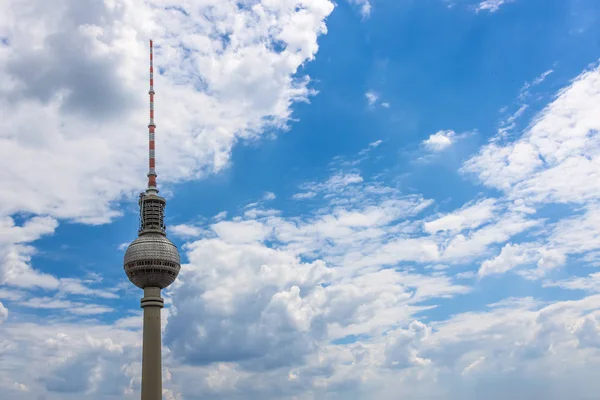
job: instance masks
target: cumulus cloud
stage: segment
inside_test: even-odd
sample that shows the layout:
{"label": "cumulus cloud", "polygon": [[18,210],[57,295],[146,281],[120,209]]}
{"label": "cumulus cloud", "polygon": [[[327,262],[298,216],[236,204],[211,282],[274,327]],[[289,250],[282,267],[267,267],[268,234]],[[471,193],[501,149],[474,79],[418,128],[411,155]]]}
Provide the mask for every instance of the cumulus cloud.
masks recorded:
{"label": "cumulus cloud", "polygon": [[533,261],[535,256],[535,250],[528,246],[509,243],[503,247],[499,255],[490,260],[486,260],[481,266],[478,272],[479,277],[494,274],[501,274],[519,265],[526,264]]}
{"label": "cumulus cloud", "polygon": [[63,323],[43,324],[19,323],[8,325],[3,329],[2,350],[3,358],[11,360],[12,370],[29,371],[25,374],[17,374],[3,370],[0,381],[8,397],[12,399],[29,399],[38,395],[47,398],[75,399],[82,396],[108,396],[108,398],[131,398],[132,389],[139,380],[135,377],[139,370],[138,354],[141,350],[138,338],[140,331],[132,331],[111,327],[80,323],[75,324]]}
{"label": "cumulus cloud", "polygon": [[600,250],[600,246],[595,239],[599,233],[596,222],[600,222],[600,207],[596,204],[592,203],[578,213],[567,217],[563,218],[554,225],[550,238],[551,243],[564,252],[574,254],[582,254],[589,253]]}
{"label": "cumulus cloud", "polygon": [[201,228],[197,226],[186,224],[177,224],[179,225],[169,226],[168,229],[168,233],[178,237],[185,238],[191,238],[200,236],[204,232]]}
{"label": "cumulus cloud", "polygon": [[431,333],[431,328],[419,321],[414,321],[409,324],[407,331],[395,331],[388,340],[386,351],[386,360],[388,367],[396,369],[402,369],[414,366],[425,366],[431,363],[431,360],[419,357],[417,349],[421,347],[421,342],[427,340]]}
{"label": "cumulus cloud", "polygon": [[43,297],[39,298],[33,297],[19,303],[19,306],[39,309],[52,310],[56,310],[61,309],[73,314],[80,315],[90,315],[101,314],[113,311],[113,309],[109,307],[94,304],[78,302],[74,302],[67,300],[62,300],[58,298]]}
{"label": "cumulus cloud", "polygon": [[[516,397],[525,390],[543,390],[530,382],[546,381],[543,393],[553,400],[561,398],[551,394],[557,390],[562,393],[569,383],[578,383],[571,391],[576,398],[587,398],[595,392],[588,372],[590,365],[600,365],[598,346],[599,329],[594,312],[600,305],[598,296],[590,296],[578,301],[567,301],[545,306],[528,298],[514,299],[490,305],[486,311],[458,313],[446,321],[429,323],[410,320],[384,334],[345,345],[320,343],[318,356],[304,355],[306,362],[294,365],[295,358],[285,358],[286,367],[265,370],[263,361],[274,354],[271,350],[288,340],[306,335],[306,314],[299,308],[284,307],[289,318],[276,318],[273,330],[294,328],[296,335],[274,336],[253,363],[220,362],[194,366],[173,365],[172,353],[166,352],[165,389],[174,394],[196,399],[200,388],[204,395],[232,398],[274,398],[301,396],[308,384],[316,395],[328,393],[331,398],[344,398],[350,391],[369,388],[369,395],[389,400],[399,393],[409,396],[435,396],[441,392],[447,398],[480,399],[483,390],[470,384],[470,377],[494,386],[490,376],[509,384],[490,398],[500,400],[506,396]],[[2,341],[10,343],[2,355],[18,370],[35,370],[38,374],[17,375],[13,372],[2,377],[30,388],[30,393],[24,394],[13,384],[6,393],[16,400],[26,399],[41,388],[64,399],[74,399],[83,394],[111,398],[135,398],[132,388],[139,384],[139,360],[139,332],[115,328],[71,325],[45,326],[26,324],[4,325]],[[263,318],[268,318],[281,304],[270,300]],[[219,347],[207,353],[211,356],[227,349]],[[292,292],[282,291],[288,295],[286,302],[298,297]],[[246,340],[234,344],[234,348],[244,348]],[[28,346],[28,352],[19,351],[20,346]],[[191,337],[201,340],[203,336],[194,333]],[[192,278],[199,271],[190,271]],[[43,356],[46,363],[37,362]],[[35,375],[42,379],[31,379]]]}
{"label": "cumulus cloud", "polygon": [[29,244],[46,235],[52,234],[58,225],[55,219],[48,217],[34,217],[27,220],[20,226],[16,225],[14,219],[10,217],[4,217],[0,219],[0,284],[7,284],[22,287],[38,287],[51,289],[59,287],[59,280],[52,276],[32,268],[31,263],[31,258],[36,249]]}
{"label": "cumulus cloud", "polygon": [[443,130],[431,135],[428,139],[424,140],[422,144],[429,150],[435,152],[442,151],[448,148],[453,144],[456,133],[452,130]]}
{"label": "cumulus cloud", "polygon": [[254,220],[249,220],[245,221],[240,221],[236,222],[228,221],[221,221],[211,226],[212,230],[220,237],[230,243],[247,243],[266,240],[265,239],[269,236],[270,228]]}
{"label": "cumulus cloud", "polygon": [[[317,37],[326,32],[324,21],[334,8],[329,0],[305,1],[299,8],[293,3],[260,2],[252,7],[239,8],[236,1],[190,2],[178,7],[165,6],[160,0],[147,3],[125,0],[111,2],[62,0],[50,7],[43,0],[4,2],[0,19],[0,28],[9,43],[0,47],[0,108],[4,126],[0,140],[0,154],[8,167],[0,177],[2,181],[0,214],[6,215],[22,211],[91,223],[104,223],[119,214],[114,204],[143,186],[145,149],[144,125],[147,119],[147,37],[155,38],[157,145],[159,182],[191,179],[227,166],[231,148],[237,140],[258,137],[266,127],[284,128],[291,115],[291,104],[307,100],[311,93],[309,78],[295,74],[302,64],[313,59],[318,49]],[[51,174],[40,174],[41,165]],[[40,29],[23,29],[34,25]]]}
{"label": "cumulus cloud", "polygon": [[460,261],[473,260],[489,252],[493,246],[505,243],[516,235],[527,231],[541,224],[541,220],[531,219],[528,214],[519,212],[509,211],[500,216],[492,223],[475,230],[471,230],[465,233],[461,233],[451,238],[447,243],[443,256],[449,260]]}
{"label": "cumulus cloud", "polygon": [[172,298],[177,308],[170,317],[165,339],[175,356],[200,365],[215,362],[239,362],[248,369],[273,368],[300,363],[303,357],[314,349],[315,341],[324,334],[324,325],[319,320],[318,306],[324,291],[319,285],[327,281],[331,273],[322,262],[308,264],[302,263],[292,255],[253,244],[233,245],[218,239],[210,239],[187,245],[189,263],[182,274],[180,286]]}
{"label": "cumulus cloud", "polygon": [[600,68],[595,67],[576,78],[571,85],[560,91],[556,99],[535,118],[534,122],[521,138],[505,145],[493,143],[483,147],[478,155],[469,160],[463,167],[463,172],[475,174],[485,185],[504,191],[509,198],[523,199],[530,203],[548,202],[571,203],[580,204],[597,198],[598,189],[596,180],[587,179],[593,174],[600,159],[598,152],[600,148],[598,135],[592,134],[600,128],[600,122],[594,110],[600,98],[598,91],[600,76]]}
{"label": "cumulus cloud", "polygon": [[[225,387],[215,387],[208,377],[201,387],[205,391],[220,391],[232,398],[249,384],[246,375],[260,379],[281,374],[283,370],[292,370],[287,380],[299,373],[313,362],[316,352],[325,350],[329,342],[358,337],[380,336],[392,325],[408,325],[418,311],[426,308],[423,303],[440,297],[449,298],[467,293],[468,287],[455,284],[444,275],[434,277],[407,271],[381,268],[386,262],[394,266],[398,253],[404,257],[409,249],[417,248],[418,239],[402,238],[395,222],[402,218],[412,218],[432,203],[417,196],[404,196],[396,190],[359,179],[359,175],[339,171],[320,182],[311,183],[330,203],[310,216],[284,218],[277,213],[246,215],[211,224],[208,237],[185,244],[188,260],[173,291],[173,309],[170,315],[165,340],[175,358],[205,370],[216,364],[225,375]],[[397,235],[407,243],[381,249],[381,237]],[[223,369],[223,363],[235,363],[234,371]],[[395,347],[399,358],[403,341],[399,338]],[[408,331],[418,331],[418,324],[412,324]],[[433,241],[428,245],[436,252],[437,244]],[[389,259],[379,259],[381,253],[389,255]],[[365,254],[357,255],[355,249],[361,249]],[[232,382],[226,377],[230,374],[236,377]]]}
{"label": "cumulus cloud", "polygon": [[[240,399],[246,396],[273,398],[298,395],[303,392],[301,383],[310,384],[313,392],[318,395],[327,393],[330,398],[345,398],[351,391],[365,390],[364,395],[390,400],[400,393],[406,397],[423,398],[478,399],[491,387],[497,389],[489,396],[497,400],[515,396],[531,390],[557,400],[562,397],[553,394],[556,390],[561,393],[575,381],[579,384],[570,391],[577,399],[593,395],[593,385],[587,385],[589,364],[598,365],[598,326],[592,310],[599,306],[597,295],[574,302],[560,302],[546,307],[528,298],[513,299],[497,304],[490,304],[486,311],[461,313],[445,321],[427,324],[417,321],[406,322],[402,327],[387,331],[384,337],[365,339],[345,345],[321,345],[318,358],[308,357],[305,364],[262,373],[240,370],[227,364],[217,364],[197,370],[196,383],[192,385],[190,372],[181,371],[178,380],[186,385],[185,395],[193,396],[193,390],[204,389],[204,393],[225,393],[228,398]],[[485,380],[485,388],[472,384],[471,379]],[[547,382],[542,389],[530,382]],[[493,383],[499,379],[504,383],[500,387]],[[556,361],[560,359],[568,360],[566,365]],[[271,381],[274,385],[262,386]]]}
{"label": "cumulus cloud", "polygon": [[495,217],[498,207],[496,199],[485,199],[473,204],[469,204],[458,210],[440,217],[434,220],[424,223],[424,230],[429,233],[436,233],[442,231],[460,232],[466,229],[471,229],[476,228],[490,221]]}
{"label": "cumulus cloud", "polygon": [[600,273],[592,273],[586,276],[578,276],[572,277],[554,282],[547,282],[543,285],[546,287],[557,287],[569,290],[580,290],[593,293],[597,293],[600,292]]}

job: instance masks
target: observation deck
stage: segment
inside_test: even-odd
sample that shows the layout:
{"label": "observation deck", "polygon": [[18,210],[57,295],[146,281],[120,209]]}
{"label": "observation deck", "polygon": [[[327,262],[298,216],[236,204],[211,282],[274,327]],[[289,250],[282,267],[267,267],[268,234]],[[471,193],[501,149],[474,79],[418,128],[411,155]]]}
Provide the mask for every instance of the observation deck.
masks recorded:
{"label": "observation deck", "polygon": [[140,226],[137,238],[127,248],[124,258],[124,269],[130,281],[139,288],[156,287],[163,289],[169,286],[176,278],[180,270],[180,256],[177,248],[166,236],[166,231],[164,223],[164,211],[167,200],[153,193],[148,191],[140,194],[139,202],[140,210]]}

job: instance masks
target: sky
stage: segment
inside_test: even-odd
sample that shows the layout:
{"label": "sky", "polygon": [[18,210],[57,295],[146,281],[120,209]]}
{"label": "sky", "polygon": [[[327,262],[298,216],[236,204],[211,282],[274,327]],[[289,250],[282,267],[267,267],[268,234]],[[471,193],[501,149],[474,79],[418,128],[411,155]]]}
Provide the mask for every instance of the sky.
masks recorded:
{"label": "sky", "polygon": [[124,251],[137,234],[138,222],[137,196],[146,186],[148,102],[148,39],[154,38],[158,185],[167,202],[167,233],[181,251],[182,267],[178,280],[163,293],[163,396],[165,400],[278,399],[422,400],[597,399],[600,360],[600,4],[593,0],[192,0],[0,0],[0,391],[10,400],[139,399],[141,364],[141,291],[128,282],[122,266]]}

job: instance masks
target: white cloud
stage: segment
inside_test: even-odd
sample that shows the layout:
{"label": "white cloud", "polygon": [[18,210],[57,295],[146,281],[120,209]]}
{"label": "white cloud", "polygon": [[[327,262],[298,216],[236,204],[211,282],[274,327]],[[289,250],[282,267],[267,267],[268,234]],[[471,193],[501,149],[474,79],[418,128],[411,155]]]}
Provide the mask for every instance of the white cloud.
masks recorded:
{"label": "white cloud", "polygon": [[493,220],[499,208],[496,199],[484,199],[473,204],[469,204],[458,210],[448,214],[444,215],[439,218],[429,222],[425,222],[424,227],[425,231],[432,234],[442,231],[459,232],[468,229],[473,229]]}
{"label": "white cloud", "polygon": [[211,226],[211,229],[220,237],[226,241],[232,243],[247,243],[259,241],[263,241],[270,234],[270,229],[257,221],[250,220],[248,221],[235,222],[227,221],[221,221]]}
{"label": "white cloud", "polygon": [[505,243],[514,236],[540,225],[541,221],[528,218],[527,214],[516,212],[507,212],[493,223],[476,230],[473,230],[465,234],[460,233],[449,240],[446,245],[443,254],[444,259],[456,261],[461,261],[472,260],[488,253],[492,246]]}
{"label": "white cloud", "polygon": [[332,176],[326,183],[325,181],[325,187],[329,190],[333,190],[347,186],[353,184],[362,182],[363,178],[359,174],[353,173],[346,174],[340,174]]}
{"label": "white cloud", "polygon": [[[231,148],[237,140],[259,136],[267,126],[284,127],[291,116],[291,104],[310,97],[309,79],[295,74],[302,64],[313,59],[318,49],[317,37],[327,31],[323,20],[334,10],[330,0],[314,0],[297,7],[296,3],[264,1],[248,8],[239,8],[236,1],[185,2],[181,6],[185,13],[156,0],[146,3],[130,0],[97,3],[83,8],[78,1],[62,0],[49,8],[43,0],[11,0],[2,6],[0,29],[10,45],[0,47],[0,114],[4,122],[0,138],[0,155],[8,167],[0,175],[0,216],[22,211],[100,224],[118,215],[114,202],[144,188],[144,160],[147,136],[139,132],[147,118],[147,37],[155,38],[156,79],[157,143],[159,183],[194,178],[227,166]],[[23,30],[24,25],[40,28]],[[275,43],[286,45],[282,51]]]}
{"label": "white cloud", "polygon": [[515,0],[482,0],[476,7],[476,11],[479,12],[483,11],[487,11],[492,13],[498,11],[501,6],[511,2]]}
{"label": "white cloud", "polygon": [[187,238],[192,238],[201,236],[203,232],[203,229],[197,226],[185,224],[178,224],[180,225],[168,226],[168,233],[178,237]]}
{"label": "white cloud", "polygon": [[547,77],[555,71],[551,69],[544,72],[533,81],[530,86],[535,86],[540,84],[544,82]]}
{"label": "white cloud", "polygon": [[466,367],[461,373],[462,376],[470,375],[475,370],[479,368],[485,361],[485,357],[481,356]]}
{"label": "white cloud", "polygon": [[20,306],[38,309],[55,310],[61,309],[77,315],[90,315],[101,314],[113,311],[113,309],[109,307],[88,303],[74,302],[67,300],[62,300],[57,298],[43,297],[39,298],[33,297],[19,303]]}
{"label": "white cloud", "polygon": [[451,130],[443,130],[437,132],[433,134],[427,139],[423,141],[423,144],[428,150],[436,152],[445,150],[453,144],[456,133]]}
{"label": "white cloud", "polygon": [[360,12],[363,18],[366,18],[370,16],[372,10],[372,6],[370,2],[370,0],[347,0],[351,3],[356,5],[360,7]]}
{"label": "white cloud", "polygon": [[364,94],[367,99],[368,105],[371,107],[375,105],[375,104],[379,98],[379,95],[374,92],[370,91]]}
{"label": "white cloud", "polygon": [[[574,302],[561,302],[544,307],[529,299],[515,299],[494,305],[483,311],[458,314],[444,322],[423,323],[409,319],[400,326],[375,337],[351,344],[334,346],[320,342],[318,356],[307,355],[305,363],[269,370],[255,368],[273,355],[272,351],[261,352],[253,362],[187,366],[172,364],[171,352],[166,358],[170,379],[164,383],[172,391],[193,399],[201,387],[206,395],[236,399],[247,398],[301,397],[306,387],[293,382],[305,382],[315,395],[327,393],[334,398],[344,398],[344,387],[352,382],[348,390],[368,390],[368,394],[384,399],[392,398],[399,393],[414,398],[444,393],[445,399],[480,399],[481,392],[473,388],[466,379],[470,376],[484,381],[488,390],[491,377],[512,383],[490,398],[497,400],[509,395],[514,398],[527,389],[539,391],[539,386],[527,386],[530,381],[547,381],[551,387],[544,394],[554,400],[551,393],[574,379],[579,383],[572,393],[577,398],[593,393],[594,385],[589,385],[588,375],[576,377],[598,363],[598,323],[593,313],[600,305],[597,295]],[[95,366],[103,366],[104,375],[110,370],[125,371],[126,378],[113,382],[111,386],[124,391],[140,383],[129,375],[140,370],[135,361],[140,348],[133,345],[140,331],[128,332],[111,328],[111,336],[98,327],[86,327],[93,339],[83,340],[82,328],[60,327],[70,335],[56,334],[56,328],[46,327],[36,332],[21,333],[26,327],[15,327],[5,337],[11,342],[32,343],[26,359],[18,359],[18,366],[23,369],[28,361],[32,366],[43,353],[52,364],[41,383],[55,389],[60,377],[77,368],[83,375],[71,375],[73,390],[88,390],[89,395],[99,394],[102,386],[89,384],[86,378]],[[38,392],[40,384],[26,375],[18,378]],[[284,337],[277,335],[265,350],[276,349]],[[207,355],[212,357],[222,351],[213,347]],[[235,348],[244,348],[246,341],[234,344]],[[72,355],[59,360],[68,348]],[[208,347],[202,341],[188,343]],[[110,341],[101,341],[101,337],[112,337]],[[9,352],[12,361],[17,352]],[[298,330],[303,325],[293,325]]]}
{"label": "white cloud", "polygon": [[[517,125],[517,121],[523,117],[526,111],[530,109],[530,105],[524,102],[527,100],[531,100],[532,95],[531,92],[535,87],[543,83],[549,75],[555,72],[551,69],[544,72],[530,82],[527,82],[521,87],[516,104],[518,107],[512,114],[502,121],[500,123],[497,137],[493,138],[492,141],[498,141],[505,140],[508,136],[514,132]],[[509,107],[503,107],[500,112],[504,113]]]}
{"label": "white cloud", "polygon": [[581,290],[596,293],[600,293],[600,273],[596,272],[597,273],[592,273],[587,276],[580,276],[572,277],[562,280],[555,282],[545,282],[544,285],[546,287],[559,287],[564,289],[573,290]]}
{"label": "white cloud", "polygon": [[[502,190],[508,198],[517,199],[529,207],[554,202],[584,205],[580,213],[570,211],[549,228],[550,234],[546,239],[550,247],[546,256],[539,260],[537,271],[523,271],[524,277],[535,278],[544,275],[547,270],[563,264],[569,254],[584,254],[586,262],[595,263],[599,259],[594,253],[598,248],[595,244],[597,213],[596,203],[598,199],[594,184],[594,165],[600,158],[598,138],[593,133],[600,129],[600,122],[593,112],[593,104],[600,102],[600,94],[596,89],[600,71],[597,67],[583,73],[557,95],[554,101],[539,113],[521,139],[503,145],[492,143],[481,150],[479,154],[465,164],[463,171],[474,173],[487,185]],[[547,72],[534,82],[545,78]]]}
{"label": "white cloud", "polygon": [[501,126],[498,131],[499,138],[505,136],[517,126],[516,122],[524,113],[529,107],[528,105],[524,104],[516,111],[504,121],[502,121]]}
{"label": "white cloud", "polygon": [[365,93],[365,95],[369,108],[373,109],[376,105],[379,105],[384,108],[389,108],[390,106],[389,102],[380,102],[380,94],[374,91],[369,91]]}
{"label": "white cloud", "polygon": [[338,172],[330,177],[324,182],[309,182],[302,185],[301,188],[304,192],[297,193],[292,196],[295,199],[299,200],[312,198],[320,194],[332,195],[334,193],[338,193],[345,190],[347,186],[361,183],[363,180],[362,176],[358,173],[354,172]]}
{"label": "white cloud", "polygon": [[72,278],[61,278],[60,283],[58,287],[59,292],[64,294],[84,296],[91,297],[98,297],[102,298],[111,299],[120,298],[117,294],[113,293],[110,288],[95,289],[84,285],[80,279]]}
{"label": "white cloud", "polygon": [[270,201],[276,199],[276,197],[275,193],[271,192],[266,192],[263,197],[263,200],[268,201]]}
{"label": "white cloud", "polygon": [[[295,256],[254,244],[230,244],[218,239],[208,239],[186,245],[190,264],[182,271],[180,286],[174,294],[176,309],[169,319],[165,340],[176,356],[183,357],[196,364],[211,362],[226,361],[232,357],[249,369],[273,368],[298,362],[299,358],[311,351],[317,334],[311,326],[318,313],[316,307],[322,300],[323,289],[319,285],[331,273],[321,261],[309,264],[301,263]],[[193,332],[202,332],[199,336]]]}
{"label": "white cloud", "polygon": [[[461,209],[433,220],[415,221],[406,220],[418,214],[431,205],[431,201],[415,196],[402,196],[394,189],[357,179],[361,175],[338,172],[322,183],[314,182],[303,186],[316,190],[330,203],[329,207],[323,207],[317,217],[285,220],[277,217],[256,221],[264,225],[252,239],[269,237],[286,245],[288,249],[313,257],[318,256],[335,265],[341,265],[352,271],[370,271],[384,265],[396,265],[402,262],[438,262],[463,263],[491,254],[495,246],[504,244],[514,236],[540,225],[541,221],[529,218],[533,210],[519,202],[509,203],[492,199],[485,199],[466,205]],[[231,225],[230,231],[237,232],[238,221]],[[354,182],[349,187],[346,182]]]}
{"label": "white cloud", "polygon": [[566,263],[567,259],[567,255],[560,250],[551,248],[542,248],[544,247],[538,249],[539,255],[537,262],[537,268],[534,270],[524,272],[526,278],[530,279],[534,279],[539,278],[545,275],[550,271],[557,268],[562,266]]}
{"label": "white cloud", "polygon": [[[575,382],[569,391],[574,398],[592,398],[596,390],[589,367],[600,366],[598,311],[600,298],[596,296],[544,306],[530,299],[508,299],[478,312],[459,313],[445,321],[425,323],[408,318],[397,327],[349,345],[331,345],[314,336],[318,326],[312,326],[308,332],[304,330],[306,318],[316,319],[300,304],[292,305],[299,299],[292,295],[285,300],[286,307],[277,309],[281,316],[268,326],[275,332],[286,327],[294,329],[272,337],[253,360],[237,362],[218,362],[208,365],[181,365],[172,357],[179,351],[176,346],[190,345],[184,356],[196,364],[201,361],[198,357],[233,356],[258,338],[256,329],[242,340],[229,342],[234,348],[216,344],[210,349],[208,343],[217,337],[219,331],[206,331],[208,335],[182,335],[177,339],[185,342],[171,344],[171,351],[165,352],[165,388],[175,396],[182,395],[186,398],[197,398],[197,393],[231,399],[301,397],[308,387],[316,397],[328,393],[331,398],[343,398],[358,389],[378,398],[390,399],[399,394],[409,398],[432,397],[441,392],[445,398],[475,400],[492,387],[491,399],[516,398],[525,391],[539,393],[552,400],[558,400],[565,389]],[[126,399],[139,397],[139,328],[131,330],[99,325],[6,323],[1,325],[3,360],[12,366],[2,377],[3,390],[11,399],[24,400],[45,392],[48,398],[75,399],[85,393],[89,398]],[[291,342],[293,350],[306,349],[305,344],[318,343],[318,354],[305,353],[305,363],[289,365],[295,358],[287,356],[285,367],[264,370],[257,367],[268,366],[278,348]],[[234,314],[229,314],[222,328],[227,338],[237,334],[234,328],[248,326],[235,324]],[[182,324],[182,328],[214,329],[218,324],[196,325],[202,320],[191,314],[191,323]],[[338,307],[347,301],[334,295],[330,316],[340,316],[345,309]],[[189,271],[188,284],[199,283],[208,275],[195,268]],[[266,319],[276,310],[274,302],[267,299],[262,318]],[[472,386],[470,377],[486,384],[483,390]],[[269,284],[283,284],[290,281],[268,277]],[[14,382],[27,386],[30,393],[23,394]],[[373,310],[359,308],[355,311],[367,317]],[[174,341],[172,326],[165,339]],[[245,307],[251,317],[257,315],[252,307]],[[250,292],[259,280],[250,280]],[[382,308],[387,297],[378,297]],[[502,381],[502,390],[492,382]],[[199,310],[204,310],[204,302],[198,302]],[[309,337],[307,342],[292,340]],[[207,312],[215,312],[220,309],[211,307]],[[541,389],[535,382],[541,382],[546,382]],[[299,296],[308,305],[308,297]]]}
{"label": "white cloud", "polygon": [[417,349],[420,347],[422,341],[426,341],[431,335],[431,328],[419,321],[414,321],[409,324],[407,331],[395,331],[393,336],[390,337],[386,347],[386,362],[389,367],[394,369],[398,368],[402,369],[414,366],[421,367],[431,364],[431,360],[419,357]]}
{"label": "white cloud", "polygon": [[600,223],[600,205],[592,204],[581,213],[562,219],[554,225],[549,240],[552,244],[566,253],[573,254],[581,254],[590,253],[596,250],[600,249],[600,244],[597,239],[600,234],[598,223]]}
{"label": "white cloud", "polygon": [[600,162],[600,140],[598,135],[591,134],[600,129],[600,121],[595,110],[600,102],[600,68],[596,67],[582,74],[574,80],[572,84],[561,91],[555,100],[540,113],[522,137],[514,142],[503,145],[492,143],[486,146],[463,166],[463,171],[474,174],[486,185],[504,191],[509,198],[524,199],[530,204],[542,202],[583,203],[597,199],[600,187],[596,179],[590,179],[594,174]]}
{"label": "white cloud", "polygon": [[29,243],[34,241],[45,235],[53,234],[58,224],[53,218],[45,217],[34,217],[27,220],[20,226],[16,225],[12,217],[4,217],[0,219],[0,284],[5,284],[22,287],[31,287],[54,288],[58,287],[59,283],[58,279],[52,276],[41,272],[32,268],[30,264],[31,258],[36,251]]}
{"label": "white cloud", "polygon": [[4,305],[0,302],[0,323],[4,322],[7,319],[8,315],[8,311]]}
{"label": "white cloud", "polygon": [[[134,377],[139,373],[138,354],[141,350],[138,338],[140,332],[81,322],[74,324],[56,322],[49,324],[22,323],[6,324],[2,327],[3,359],[10,360],[11,370],[3,370],[0,376],[0,383],[7,397],[16,400],[36,398],[48,398],[75,399],[83,395],[101,398],[132,398],[126,393],[135,390],[140,381]],[[24,392],[24,387],[30,390]]]}
{"label": "white cloud", "polygon": [[213,218],[215,221],[219,221],[226,218],[228,213],[226,211],[222,211],[215,215]]}
{"label": "white cloud", "polygon": [[[98,297],[107,299],[120,297],[110,288],[91,288],[85,284],[89,282],[98,283],[102,278],[98,276],[92,276],[93,279],[67,278],[58,278],[52,275],[33,268],[31,264],[31,258],[36,252],[35,248],[31,246],[32,242],[46,235],[53,234],[58,225],[57,221],[49,217],[33,217],[24,221],[21,226],[16,225],[12,217],[5,217],[0,219],[0,284],[27,289],[40,288],[49,291],[54,291],[62,295],[73,295],[89,297]],[[7,299],[16,300],[21,295],[14,291],[8,293]]]}
{"label": "white cloud", "polygon": [[291,197],[294,199],[301,200],[305,199],[309,199],[314,197],[318,194],[316,192],[308,191],[310,192],[298,193],[295,194]]}
{"label": "white cloud", "polygon": [[[383,253],[389,257],[406,256],[408,251],[419,252],[417,239],[381,249],[381,238],[398,235],[396,221],[415,215],[432,203],[417,196],[402,196],[395,190],[364,181],[358,174],[339,171],[321,183],[311,183],[331,204],[321,208],[312,216],[283,218],[278,212],[260,216],[243,216],[209,225],[214,234],[184,246],[191,264],[183,267],[173,298],[174,309],[167,328],[166,340],[173,353],[197,365],[235,361],[238,371],[235,375],[244,382],[248,373],[274,374],[281,367],[296,368],[311,360],[317,348],[325,349],[328,341],[341,340],[349,335],[380,335],[392,325],[411,323],[414,313],[424,308],[420,303],[440,297],[448,298],[469,292],[467,287],[455,284],[443,274],[435,277],[393,269],[380,269],[389,260],[377,258]],[[234,387],[218,387],[231,398],[236,396],[227,390],[239,390],[240,380]],[[353,252],[359,249],[363,250],[362,258],[352,260]],[[370,269],[357,274],[356,269],[370,265]],[[428,251],[437,252],[436,243],[432,242]],[[206,382],[202,390],[216,390],[211,386]]]}
{"label": "white cloud", "polygon": [[535,249],[525,245],[523,245],[508,243],[502,249],[499,255],[492,259],[483,262],[478,272],[478,276],[481,277],[494,274],[502,274],[520,265],[533,262],[535,258]]}
{"label": "white cloud", "polygon": [[554,71],[553,69],[549,69],[544,72],[530,82],[526,82],[521,89],[519,96],[519,100],[523,100],[530,95],[530,90],[535,87],[543,83],[549,75],[551,75]]}
{"label": "white cloud", "polygon": [[457,279],[472,279],[476,277],[476,272],[474,271],[466,271],[456,274],[455,277]]}
{"label": "white cloud", "polygon": [[0,288],[0,299],[3,299],[13,301],[21,300],[22,299],[26,296],[27,292],[20,290],[9,289],[5,287],[6,288]]}

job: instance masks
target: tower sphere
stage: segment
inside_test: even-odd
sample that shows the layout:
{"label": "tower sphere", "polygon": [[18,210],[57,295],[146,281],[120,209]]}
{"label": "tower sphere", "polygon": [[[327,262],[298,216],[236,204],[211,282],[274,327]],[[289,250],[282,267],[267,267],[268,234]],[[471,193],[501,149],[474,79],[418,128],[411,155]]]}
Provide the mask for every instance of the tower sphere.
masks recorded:
{"label": "tower sphere", "polygon": [[160,233],[149,232],[141,235],[130,244],[127,249],[124,258],[124,269],[130,281],[139,288],[156,287],[163,289],[170,285],[176,278],[180,270],[180,257],[177,248],[167,237]]}

